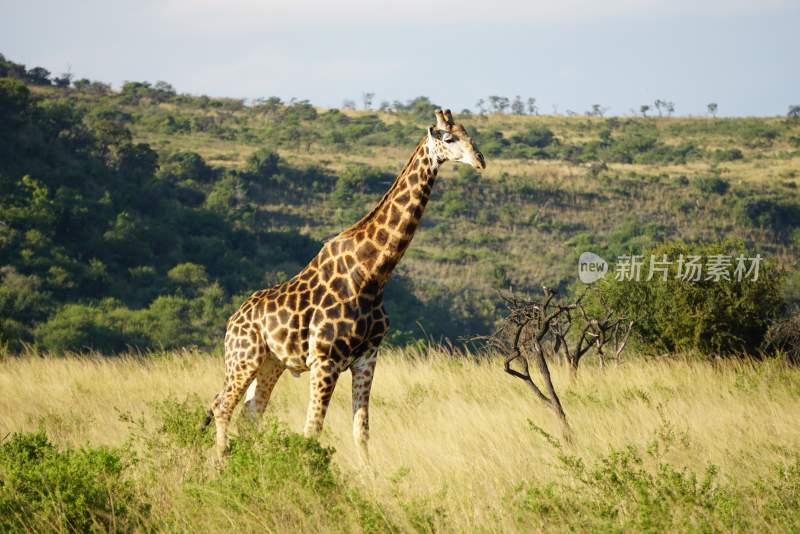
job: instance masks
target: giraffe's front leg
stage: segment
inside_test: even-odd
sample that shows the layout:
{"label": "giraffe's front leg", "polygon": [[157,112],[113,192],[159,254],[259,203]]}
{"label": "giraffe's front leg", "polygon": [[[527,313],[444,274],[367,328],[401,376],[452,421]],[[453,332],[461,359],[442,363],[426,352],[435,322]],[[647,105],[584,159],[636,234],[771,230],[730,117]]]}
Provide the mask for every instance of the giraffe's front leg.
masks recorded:
{"label": "giraffe's front leg", "polygon": [[315,360],[310,367],[310,393],[304,432],[307,437],[317,437],[321,432],[324,420],[339,374],[334,363],[328,360]]}
{"label": "giraffe's front leg", "polygon": [[351,367],[352,379],[353,437],[362,463],[369,463],[368,449],[369,429],[369,399],[376,361],[377,350],[372,353],[355,361]]}

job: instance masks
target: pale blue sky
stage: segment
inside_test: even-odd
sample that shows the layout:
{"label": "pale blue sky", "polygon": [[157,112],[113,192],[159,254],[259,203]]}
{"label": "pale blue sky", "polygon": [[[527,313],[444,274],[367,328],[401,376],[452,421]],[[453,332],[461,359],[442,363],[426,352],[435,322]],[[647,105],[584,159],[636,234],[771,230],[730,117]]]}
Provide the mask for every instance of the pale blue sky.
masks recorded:
{"label": "pale blue sky", "polygon": [[118,87],[123,80],[170,81],[180,92],[249,98],[271,96],[306,98],[321,106],[339,106],[346,97],[358,101],[364,91],[376,92],[375,103],[427,95],[439,104],[457,110],[474,107],[477,99],[492,94],[537,98],[542,113],[588,110],[594,103],[610,107],[610,114],[623,115],[658,98],[675,102],[678,114],[705,114],[707,102],[718,102],[720,115],[784,115],[789,105],[800,103],[800,0],[533,0],[525,2],[505,0],[405,0],[390,6],[365,0],[271,2],[263,0],[88,0],[84,1],[0,0],[0,53],[29,66],[40,65],[58,74],[70,67],[75,76],[103,80]]}

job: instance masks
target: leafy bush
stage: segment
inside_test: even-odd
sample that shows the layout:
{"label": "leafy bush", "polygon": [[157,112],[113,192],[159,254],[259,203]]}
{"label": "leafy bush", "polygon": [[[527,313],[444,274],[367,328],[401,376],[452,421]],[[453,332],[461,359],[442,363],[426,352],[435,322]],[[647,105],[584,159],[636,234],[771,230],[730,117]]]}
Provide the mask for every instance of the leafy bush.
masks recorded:
{"label": "leafy bush", "polygon": [[[558,524],[563,531],[642,532],[702,532],[759,530],[767,525],[773,528],[797,528],[800,516],[790,508],[797,498],[791,494],[800,482],[800,474],[793,467],[787,470],[786,482],[771,480],[757,482],[754,488],[740,488],[719,478],[717,466],[708,465],[703,473],[699,474],[667,461],[674,448],[686,448],[690,445],[688,435],[676,431],[665,421],[645,450],[632,445],[614,450],[590,464],[577,455],[566,452],[559,442],[531,423],[534,429],[545,437],[558,451],[558,466],[564,474],[563,482],[544,485],[533,480],[521,484],[510,496],[511,505],[516,511],[519,524],[528,527]],[[752,504],[760,500],[753,495],[774,494],[768,506]]]}
{"label": "leafy bush", "polygon": [[788,239],[794,230],[800,227],[800,205],[790,200],[764,196],[756,196],[739,200],[734,209],[739,221],[750,226],[768,229],[782,239]]}
{"label": "leafy bush", "polygon": [[[589,297],[596,303],[603,302],[635,321],[635,332],[644,350],[655,351],[696,350],[706,353],[754,352],[758,349],[772,320],[779,315],[782,305],[780,286],[783,274],[767,259],[761,261],[757,281],[752,281],[753,274],[738,282],[733,274],[737,256],[751,257],[740,244],[729,243],[709,244],[688,244],[675,242],[658,246],[642,255],[647,262],[643,266],[640,281],[618,280],[611,274],[598,284],[597,291]],[[699,281],[687,281],[677,278],[679,256],[686,258],[692,255],[701,256],[703,265],[710,256],[719,255],[732,257],[728,280],[707,279],[707,272],[704,267]],[[665,254],[669,262],[667,279],[658,271],[650,281],[646,280],[651,256],[660,262]]]}
{"label": "leafy bush", "polygon": [[695,185],[700,192],[706,194],[714,194],[723,195],[729,191],[730,184],[726,179],[715,176],[705,176],[699,177],[695,180]]}
{"label": "leafy bush", "polygon": [[42,282],[38,277],[21,275],[13,267],[8,266],[0,268],[0,347],[19,350],[21,342],[29,342],[33,339],[31,329],[28,325],[45,317],[50,309],[50,294],[41,290]]}
{"label": "leafy bush", "polygon": [[773,142],[780,134],[779,130],[774,126],[757,122],[747,122],[741,126],[741,135],[748,147],[755,148],[759,147],[763,148],[771,146]]}
{"label": "leafy bush", "polygon": [[217,176],[212,168],[208,166],[202,157],[195,152],[177,152],[164,158],[160,163],[159,175],[166,176],[177,182],[187,180],[192,180],[200,182],[208,182],[213,180]]}
{"label": "leafy bush", "polygon": [[[194,396],[181,402],[170,399],[161,402],[154,408],[160,421],[155,432],[145,430],[143,421],[132,421],[150,457],[183,465],[184,481],[181,490],[187,498],[179,500],[172,513],[180,517],[193,517],[211,530],[218,530],[208,525],[208,517],[220,517],[219,528],[230,526],[225,518],[233,509],[243,517],[259,517],[259,527],[270,526],[267,530],[301,530],[312,525],[321,530],[338,530],[337,525],[357,526],[368,532],[384,532],[396,529],[381,505],[375,500],[362,495],[345,481],[333,462],[334,448],[322,446],[317,440],[287,430],[276,420],[270,419],[260,424],[239,423],[240,434],[231,438],[230,452],[222,469],[209,480],[205,466],[205,454],[213,443],[213,433],[209,427],[203,434],[196,430],[205,413],[205,405]],[[153,461],[149,466],[152,470],[151,476],[157,479],[165,464]]]}
{"label": "leafy bush", "polygon": [[94,306],[79,304],[67,304],[60,309],[45,322],[38,325],[35,330],[35,337],[38,344],[45,350],[56,353],[68,351],[79,352],[94,349],[110,353],[122,352],[130,346],[139,344],[140,338],[127,335],[122,331],[111,324],[99,308]]}
{"label": "leafy bush", "polygon": [[0,532],[57,531],[85,532],[94,531],[131,531],[148,511],[149,506],[142,502],[132,482],[125,476],[129,464],[125,451],[106,447],[58,450],[48,439],[43,430],[33,433],[14,434],[0,446]]}
{"label": "leafy bush", "polygon": [[[390,174],[368,166],[358,165],[349,167],[339,175],[330,198],[334,205],[341,207],[350,207],[355,200],[361,195],[376,195],[385,191],[394,180],[394,176]],[[359,209],[363,209],[363,203],[359,202]]]}
{"label": "leafy bush", "polygon": [[248,157],[245,170],[249,180],[256,181],[265,181],[278,171],[279,157],[277,153],[263,149],[259,149]]}
{"label": "leafy bush", "polygon": [[715,150],[712,154],[713,159],[718,162],[735,161],[743,159],[744,155],[740,149],[736,148],[730,148],[728,149],[719,149]]}

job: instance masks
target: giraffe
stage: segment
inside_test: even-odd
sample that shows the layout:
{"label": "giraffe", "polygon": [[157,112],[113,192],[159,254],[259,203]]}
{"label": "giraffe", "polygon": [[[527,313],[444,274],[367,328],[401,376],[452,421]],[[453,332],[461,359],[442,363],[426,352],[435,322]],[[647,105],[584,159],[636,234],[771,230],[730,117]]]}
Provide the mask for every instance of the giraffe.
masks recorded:
{"label": "giraffe", "polygon": [[419,224],[441,164],[447,161],[463,162],[481,171],[486,167],[484,158],[462,125],[454,123],[450,110],[435,110],[436,124],[429,127],[401,172],[375,207],[360,220],[328,241],[303,270],[285,283],[253,293],[228,320],[224,346],[225,377],[223,387],[213,400],[201,428],[205,428],[213,418],[216,422],[216,450],[219,461],[223,461],[227,447],[227,429],[234,409],[245,390],[254,383],[244,409],[246,415],[256,418],[264,412],[274,386],[286,369],[296,376],[303,372],[310,371],[309,399],[304,430],[306,436],[317,436],[321,431],[330,399],[340,374],[349,369],[352,374],[353,435],[361,461],[368,462],[368,407],[378,348],[389,326],[389,320],[383,305],[384,286],[407,248]]}

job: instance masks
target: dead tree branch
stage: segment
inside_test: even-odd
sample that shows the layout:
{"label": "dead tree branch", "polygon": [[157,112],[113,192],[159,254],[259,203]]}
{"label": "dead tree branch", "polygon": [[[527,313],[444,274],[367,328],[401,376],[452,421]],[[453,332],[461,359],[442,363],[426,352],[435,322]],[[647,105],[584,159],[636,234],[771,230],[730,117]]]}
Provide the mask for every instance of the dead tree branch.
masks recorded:
{"label": "dead tree branch", "polygon": [[[633,327],[633,322],[617,316],[612,310],[606,310],[600,318],[590,315],[583,303],[586,292],[570,303],[561,302],[553,290],[543,286],[543,295],[538,299],[525,298],[511,292],[502,296],[507,312],[493,335],[473,338],[504,355],[504,369],[506,373],[524,382],[538,399],[544,403],[556,414],[562,425],[563,434],[566,440],[572,440],[572,431],[553,383],[547,361],[548,356],[563,354],[563,359],[568,363],[574,379],[581,359],[594,347],[600,358],[601,366],[605,366],[605,349],[608,344],[613,348],[613,359],[618,362]],[[531,363],[537,367],[539,378],[538,385],[531,372]]]}

